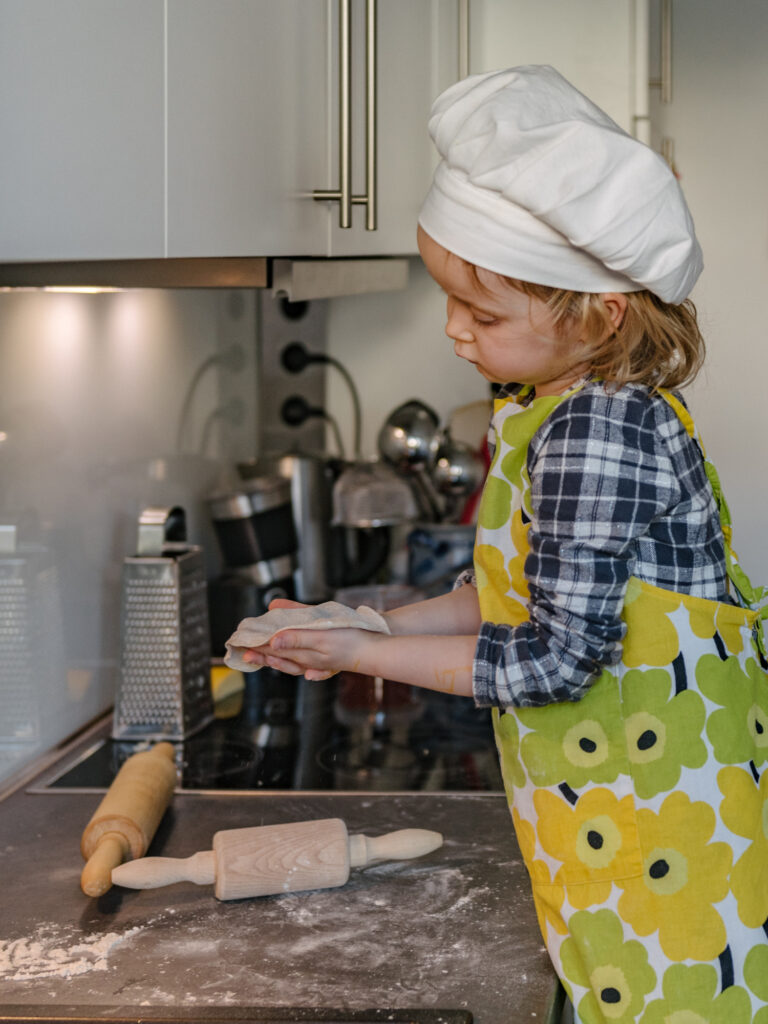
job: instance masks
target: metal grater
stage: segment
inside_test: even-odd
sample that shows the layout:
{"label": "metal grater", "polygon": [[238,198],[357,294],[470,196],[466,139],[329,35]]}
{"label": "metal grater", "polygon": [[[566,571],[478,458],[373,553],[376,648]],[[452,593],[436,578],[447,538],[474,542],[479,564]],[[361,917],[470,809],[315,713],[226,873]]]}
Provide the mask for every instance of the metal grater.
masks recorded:
{"label": "metal grater", "polygon": [[185,534],[183,510],[171,509],[146,508],[140,517],[138,555],[124,559],[122,590],[120,671],[111,736],[117,739],[158,739],[181,740],[207,725],[214,718],[210,681],[210,642],[205,569],[202,548],[178,541],[178,537]]}
{"label": "metal grater", "polygon": [[40,545],[16,542],[16,526],[4,525],[0,527],[0,742],[7,749],[35,744],[40,739],[40,692],[55,689],[59,681],[55,674],[63,671],[63,633],[57,573],[48,551]]}

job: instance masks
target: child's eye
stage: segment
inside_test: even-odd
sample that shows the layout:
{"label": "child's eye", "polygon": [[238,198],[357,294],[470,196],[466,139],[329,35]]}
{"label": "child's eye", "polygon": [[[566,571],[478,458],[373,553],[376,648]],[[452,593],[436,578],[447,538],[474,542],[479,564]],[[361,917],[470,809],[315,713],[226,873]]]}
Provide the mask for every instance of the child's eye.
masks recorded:
{"label": "child's eye", "polygon": [[493,326],[499,323],[499,318],[489,318],[483,317],[473,313],[472,316],[474,323],[479,325],[488,327]]}

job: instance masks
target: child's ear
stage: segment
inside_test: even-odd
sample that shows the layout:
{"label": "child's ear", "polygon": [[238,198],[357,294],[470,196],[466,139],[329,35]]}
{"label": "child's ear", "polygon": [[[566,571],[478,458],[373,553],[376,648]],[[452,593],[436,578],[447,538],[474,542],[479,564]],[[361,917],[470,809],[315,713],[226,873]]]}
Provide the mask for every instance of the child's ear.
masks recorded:
{"label": "child's ear", "polygon": [[624,318],[627,307],[627,299],[625,294],[621,293],[602,293],[601,298],[606,309],[609,317],[615,329],[619,328]]}

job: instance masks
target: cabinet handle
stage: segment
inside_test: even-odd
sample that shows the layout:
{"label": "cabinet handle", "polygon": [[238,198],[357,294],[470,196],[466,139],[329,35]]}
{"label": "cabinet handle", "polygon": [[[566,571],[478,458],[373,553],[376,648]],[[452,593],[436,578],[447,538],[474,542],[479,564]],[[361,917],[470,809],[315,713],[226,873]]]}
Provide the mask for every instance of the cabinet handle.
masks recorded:
{"label": "cabinet handle", "polygon": [[470,0],[459,0],[458,7],[458,76],[459,80],[465,78],[469,75],[470,55],[469,51],[470,43],[469,36],[470,14]]}
{"label": "cabinet handle", "polygon": [[320,201],[327,200],[338,201],[340,205],[339,218],[339,225],[342,229],[351,227],[351,53],[350,38],[351,30],[350,0],[339,0],[338,6],[339,20],[339,188],[331,190],[314,190],[313,199]]}
{"label": "cabinet handle", "polygon": [[352,203],[366,205],[366,230],[377,230],[377,42],[377,0],[366,0],[366,176],[366,194],[352,197]]}
{"label": "cabinet handle", "polygon": [[649,108],[649,0],[634,0],[634,63],[635,67],[632,127],[634,137],[645,144],[651,146],[651,128]]}
{"label": "cabinet handle", "polygon": [[351,127],[351,0],[339,0],[339,188],[331,190],[314,190],[313,199],[321,201],[339,201],[339,226],[346,229],[351,227],[351,205],[355,204],[366,205],[366,230],[377,230],[377,134],[376,130],[377,110],[377,76],[376,59],[377,45],[376,0],[366,0],[366,194],[355,196],[351,195],[351,150],[352,146]]}
{"label": "cabinet handle", "polygon": [[660,89],[660,101],[665,104],[672,103],[672,0],[661,0],[660,15],[660,77],[656,79],[651,79],[649,85]]}

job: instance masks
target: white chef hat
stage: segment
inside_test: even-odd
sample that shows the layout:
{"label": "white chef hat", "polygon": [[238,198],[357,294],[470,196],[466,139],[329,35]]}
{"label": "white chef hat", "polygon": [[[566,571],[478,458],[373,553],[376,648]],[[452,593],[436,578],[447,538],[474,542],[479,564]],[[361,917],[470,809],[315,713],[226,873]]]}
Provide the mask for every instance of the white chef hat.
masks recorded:
{"label": "white chef hat", "polygon": [[528,282],[588,292],[649,290],[669,303],[683,302],[704,267],[690,212],[674,175],[662,157],[629,135],[550,66],[527,66],[467,77],[439,95],[432,108],[428,129],[442,158],[418,219],[423,229],[439,244],[475,265]]}

